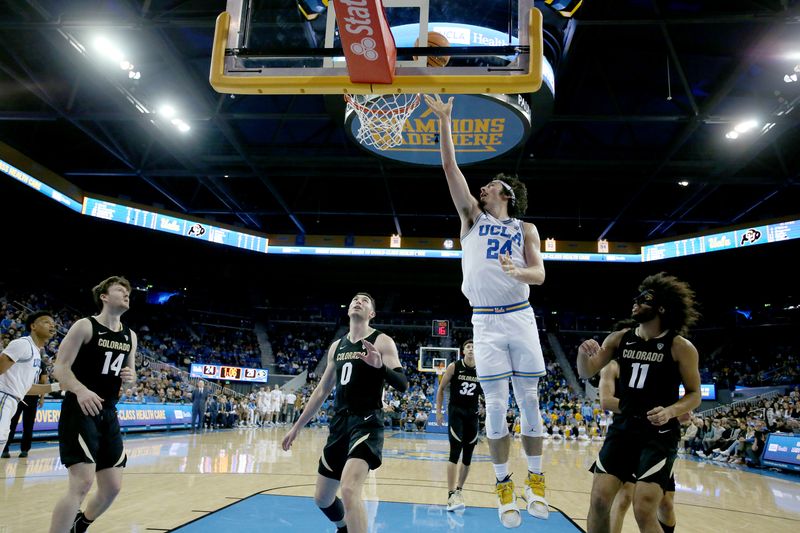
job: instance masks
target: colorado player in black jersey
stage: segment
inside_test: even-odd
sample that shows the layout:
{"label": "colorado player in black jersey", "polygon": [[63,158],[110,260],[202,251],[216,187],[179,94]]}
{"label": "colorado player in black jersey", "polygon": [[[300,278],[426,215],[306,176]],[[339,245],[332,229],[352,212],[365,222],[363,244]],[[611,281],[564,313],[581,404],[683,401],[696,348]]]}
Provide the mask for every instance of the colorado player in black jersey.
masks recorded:
{"label": "colorado player in black jersey", "polygon": [[[587,526],[588,533],[607,533],[610,529],[609,515],[614,498],[624,482],[635,482],[633,499],[634,513],[640,531],[658,533],[663,531],[657,517],[657,510],[665,491],[670,488],[670,480],[680,434],[678,418],[700,405],[700,380],[697,349],[682,335],[700,318],[695,308],[694,293],[686,283],[662,273],[645,278],[639,287],[640,293],[634,300],[631,317],[639,323],[638,327],[611,333],[600,346],[595,340],[587,340],[579,346],[577,362],[580,377],[587,378],[597,373],[613,358],[619,366],[619,379],[615,394],[619,399],[619,413],[615,415],[596,463]],[[685,389],[685,396],[679,399],[679,387],[682,381]]]}
{"label": "colorado player in black jersey", "polygon": [[[121,315],[129,309],[130,284],[124,277],[110,277],[93,288],[93,297],[100,310],[98,315],[79,319],[70,329],[60,344],[53,374],[67,393],[62,404],[59,422],[59,441],[61,461],[68,469],[69,484],[67,494],[55,505],[49,533],[81,533],[110,506],[121,489],[122,471],[127,459],[123,447],[116,407],[122,382],[135,382],[135,358],[137,338],[134,332],[120,322]],[[96,477],[98,487],[94,497],[88,502],[85,512],[79,512],[80,505],[90,489]]]}
{"label": "colorado player in black jersey", "polygon": [[[339,532],[366,533],[368,525],[362,497],[362,487],[370,470],[376,469],[381,465],[384,431],[382,396],[385,382],[403,393],[408,387],[408,382],[403,372],[396,346],[391,337],[370,327],[369,322],[375,315],[375,301],[368,293],[358,293],[353,297],[348,310],[350,321],[348,334],[332,343],[328,351],[327,365],[318,385],[310,397],[305,409],[283,440],[282,448],[288,451],[302,428],[309,422],[335,387],[334,413],[329,422],[330,433],[319,462],[315,501],[327,518],[336,524]],[[341,484],[342,499],[335,496]]]}
{"label": "colorado player in black jersey", "polygon": [[[477,443],[479,426],[479,397],[482,390],[478,381],[474,358],[474,344],[471,338],[462,345],[462,359],[449,364],[442,377],[436,396],[436,418],[439,425],[443,424],[443,408],[444,392],[449,384],[448,421],[448,432],[450,447],[449,461],[447,465],[448,493],[447,510],[453,511],[465,508],[462,491],[470,469],[472,454]],[[456,472],[460,456],[461,466],[456,482]]]}

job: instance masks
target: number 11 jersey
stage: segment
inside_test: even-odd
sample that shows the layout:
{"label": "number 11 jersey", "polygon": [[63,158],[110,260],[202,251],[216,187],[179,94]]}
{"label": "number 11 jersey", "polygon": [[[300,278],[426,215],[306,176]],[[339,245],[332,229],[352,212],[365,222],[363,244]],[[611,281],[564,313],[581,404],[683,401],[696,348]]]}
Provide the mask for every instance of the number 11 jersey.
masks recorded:
{"label": "number 11 jersey", "polygon": [[85,386],[103,399],[103,408],[114,408],[118,400],[121,384],[120,371],[125,365],[132,348],[132,337],[130,329],[123,325],[120,331],[113,331],[101,324],[93,317],[88,317],[92,327],[92,336],[89,343],[82,345],[72,365],[72,371],[77,379]]}
{"label": "number 11 jersey", "polygon": [[[619,399],[623,418],[644,419],[648,411],[657,406],[667,407],[678,401],[681,379],[678,364],[672,357],[672,346],[675,333],[667,332],[661,336],[645,340],[637,335],[634,328],[623,334],[615,355],[620,369],[616,395]],[[678,424],[674,418],[673,423]]]}

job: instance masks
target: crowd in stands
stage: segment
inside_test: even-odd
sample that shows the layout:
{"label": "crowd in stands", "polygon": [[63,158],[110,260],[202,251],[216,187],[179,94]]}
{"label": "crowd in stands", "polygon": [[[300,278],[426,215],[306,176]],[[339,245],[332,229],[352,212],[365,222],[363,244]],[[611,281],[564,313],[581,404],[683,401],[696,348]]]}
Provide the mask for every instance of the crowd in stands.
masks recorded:
{"label": "crowd in stands", "polygon": [[703,459],[719,463],[744,464],[751,467],[761,467],[760,459],[767,434],[771,432],[779,432],[800,434],[800,387],[795,386],[789,394],[767,399],[758,399],[753,402],[739,402],[730,406],[720,407],[705,415],[694,417],[684,429],[681,441],[681,453],[696,456]]}
{"label": "crowd in stands", "polygon": [[327,350],[331,343],[334,332],[334,323],[313,324],[309,323],[300,324],[276,321],[271,321],[268,326],[268,335],[275,359],[277,372],[281,374],[296,375],[306,370],[313,371],[321,359],[327,354]]}

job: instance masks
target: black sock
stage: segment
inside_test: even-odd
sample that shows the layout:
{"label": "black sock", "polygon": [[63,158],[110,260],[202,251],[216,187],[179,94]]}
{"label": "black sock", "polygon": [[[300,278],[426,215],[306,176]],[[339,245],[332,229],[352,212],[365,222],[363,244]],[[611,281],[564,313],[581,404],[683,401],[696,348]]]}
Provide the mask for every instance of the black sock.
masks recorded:
{"label": "black sock", "polygon": [[331,522],[334,522],[339,528],[341,532],[343,527],[346,532],[346,525],[344,521],[345,512],[342,500],[340,498],[336,497],[333,503],[329,506],[325,508],[320,508],[321,510]]}
{"label": "black sock", "polygon": [[93,521],[87,519],[82,511],[79,511],[74,520],[70,533],[85,533],[89,526]]}
{"label": "black sock", "polygon": [[346,525],[343,526],[338,528],[337,529],[337,533],[348,533],[348,530]]}
{"label": "black sock", "polygon": [[456,491],[462,491],[462,487],[458,486],[457,485]]}
{"label": "black sock", "polygon": [[448,498],[454,494],[456,492],[452,490],[449,490],[448,493]]}
{"label": "black sock", "polygon": [[662,522],[659,519],[659,524],[660,524],[664,532],[665,533],[674,533],[675,525],[671,526],[666,525]]}

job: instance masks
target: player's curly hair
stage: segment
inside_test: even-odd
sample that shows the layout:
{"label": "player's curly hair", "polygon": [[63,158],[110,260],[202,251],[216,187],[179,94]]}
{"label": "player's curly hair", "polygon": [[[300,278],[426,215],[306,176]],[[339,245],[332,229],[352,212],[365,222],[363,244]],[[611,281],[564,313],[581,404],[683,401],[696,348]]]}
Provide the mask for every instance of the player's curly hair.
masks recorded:
{"label": "player's curly hair", "polygon": [[509,185],[512,189],[516,198],[512,202],[510,194],[504,194],[509,198],[508,211],[509,216],[515,218],[519,218],[525,214],[527,209],[528,201],[526,185],[521,181],[517,175],[508,175],[501,173],[495,176],[492,180],[501,180]]}
{"label": "player's curly hair", "polygon": [[100,296],[104,294],[107,294],[110,287],[115,284],[119,284],[127,289],[130,294],[131,290],[131,284],[126,278],[119,276],[112,276],[102,281],[92,289],[92,293],[95,303],[102,312],[103,307],[103,303]]}
{"label": "player's curly hair", "polygon": [[664,313],[660,313],[663,326],[681,335],[686,335],[690,327],[697,323],[701,315],[697,309],[697,305],[695,301],[695,292],[690,288],[689,284],[663,272],[649,276],[643,280],[639,287],[640,291],[649,290],[655,292],[656,306],[664,308]]}

